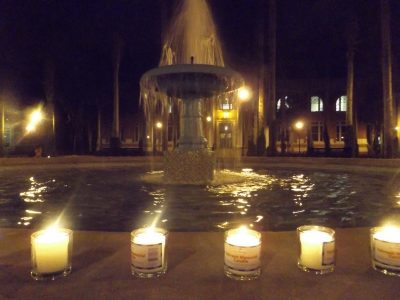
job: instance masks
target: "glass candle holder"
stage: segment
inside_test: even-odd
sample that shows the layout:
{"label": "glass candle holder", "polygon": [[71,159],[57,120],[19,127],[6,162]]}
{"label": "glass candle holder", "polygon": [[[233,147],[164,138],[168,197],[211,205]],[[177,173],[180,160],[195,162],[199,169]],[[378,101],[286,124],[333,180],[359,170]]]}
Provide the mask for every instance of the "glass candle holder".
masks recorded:
{"label": "glass candle holder", "polygon": [[372,266],[375,270],[379,271],[387,275],[393,275],[400,276],[400,228],[394,227],[375,227],[370,229],[371,260]]}
{"label": "glass candle holder", "polygon": [[325,274],[334,271],[335,265],[335,231],[331,228],[320,226],[299,226],[297,230],[298,241],[299,245],[298,266],[301,270],[318,274]]}
{"label": "glass candle holder", "polygon": [[261,233],[257,231],[242,227],[237,229],[232,229],[225,232],[224,255],[224,269],[225,275],[232,279],[241,280],[251,280],[256,279],[260,276],[261,272]]}
{"label": "glass candle holder", "polygon": [[68,229],[49,229],[35,232],[31,236],[31,260],[32,264],[31,275],[36,280],[54,279],[61,276],[67,276],[71,271],[71,262],[73,238],[73,232]]}
{"label": "glass candle holder", "polygon": [[138,229],[131,232],[131,271],[134,276],[142,278],[149,278],[161,276],[166,273],[167,267],[166,251],[167,237],[167,231],[160,228],[141,228],[143,229]]}

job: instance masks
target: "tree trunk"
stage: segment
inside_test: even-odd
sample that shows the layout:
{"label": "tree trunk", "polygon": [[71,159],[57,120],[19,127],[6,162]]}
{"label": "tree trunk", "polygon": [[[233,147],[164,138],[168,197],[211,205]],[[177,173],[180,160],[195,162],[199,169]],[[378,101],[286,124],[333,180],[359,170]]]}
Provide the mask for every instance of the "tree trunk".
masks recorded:
{"label": "tree trunk", "polygon": [[259,67],[258,82],[258,100],[255,104],[254,108],[255,114],[254,120],[253,141],[252,141],[255,146],[257,143],[261,134],[264,134],[263,130],[265,123],[265,103],[266,99],[265,94],[265,90],[267,85],[266,74],[265,47],[265,22],[266,16],[263,14],[266,10],[265,4],[265,0],[259,0],[259,11],[260,15],[258,19],[258,58]]}
{"label": "tree trunk", "polygon": [[350,46],[351,47],[348,51],[347,66],[347,96],[346,119],[346,123],[345,140],[344,138],[345,146],[344,151],[346,156],[355,157],[357,150],[357,136],[354,125],[354,115],[353,111],[354,105],[353,93],[354,89],[354,49]]}
{"label": "tree trunk", "polygon": [[47,152],[51,155],[55,155],[56,153],[55,122],[55,106],[54,102],[55,88],[55,68],[53,59],[47,59],[45,66],[45,71],[44,90],[46,101],[46,109],[47,113],[50,117],[50,122],[46,128],[51,132],[48,136],[47,143]]}
{"label": "tree trunk", "polygon": [[5,154],[4,144],[5,128],[5,105],[3,101],[2,106],[1,116],[0,133],[0,155],[4,156]]}
{"label": "tree trunk", "polygon": [[350,20],[347,36],[347,88],[346,95],[347,93],[346,116],[346,123],[345,140],[344,138],[345,145],[344,152],[346,156],[355,157],[358,153],[357,136],[357,132],[355,124],[354,103],[354,63],[355,49],[357,41],[358,27],[358,23],[356,19]]}
{"label": "tree trunk", "polygon": [[286,137],[287,139],[286,132],[287,127],[286,120],[286,99],[283,97],[281,101],[281,105],[280,108],[281,112],[280,119],[279,124],[280,122],[280,135],[279,137],[280,139],[281,155],[284,155],[286,152],[287,147],[286,142]]}
{"label": "tree trunk", "polygon": [[328,128],[328,123],[326,119],[325,118],[323,125],[323,133],[324,147],[325,155],[328,156],[331,154],[330,138]]}
{"label": "tree trunk", "polygon": [[97,133],[96,146],[96,150],[97,152],[102,150],[102,143],[101,126],[101,111],[98,107],[97,114]]}
{"label": "tree trunk", "polygon": [[267,83],[269,87],[268,89],[267,120],[267,125],[269,137],[268,138],[268,155],[272,156],[276,155],[276,0],[269,0],[269,19],[268,34],[269,60],[268,81]]}
{"label": "tree trunk", "polygon": [[386,158],[392,158],[396,154],[397,150],[396,148],[395,150],[394,107],[392,81],[392,70],[391,47],[390,18],[390,9],[389,0],[381,0],[381,29],[382,51],[382,68],[383,102],[384,113],[383,120],[384,118],[383,135],[383,156]]}
{"label": "tree trunk", "polygon": [[120,132],[119,107],[120,103],[119,94],[119,73],[120,65],[122,50],[122,38],[117,34],[114,41],[114,51],[113,86],[113,111],[112,132],[110,142],[110,147],[116,149],[120,148]]}

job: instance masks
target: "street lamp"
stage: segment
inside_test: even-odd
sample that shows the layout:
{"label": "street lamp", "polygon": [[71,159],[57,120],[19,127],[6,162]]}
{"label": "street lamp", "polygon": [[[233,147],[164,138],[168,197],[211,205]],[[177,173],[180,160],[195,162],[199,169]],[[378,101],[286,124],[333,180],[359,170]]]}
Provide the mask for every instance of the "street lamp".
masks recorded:
{"label": "street lamp", "polygon": [[43,114],[40,107],[38,109],[32,112],[29,118],[29,122],[26,127],[27,134],[28,133],[35,131],[38,124],[43,118]]}
{"label": "street lamp", "polygon": [[161,129],[162,127],[162,123],[160,122],[156,122],[156,128]]}
{"label": "street lamp", "polygon": [[300,132],[304,127],[304,122],[302,121],[297,121],[294,125],[295,128],[298,132],[298,152],[300,155],[300,146],[301,148],[300,141]]}
{"label": "street lamp", "polygon": [[244,86],[238,89],[238,96],[239,100],[244,101],[246,101],[250,99],[251,95],[251,89],[249,87],[245,86]]}

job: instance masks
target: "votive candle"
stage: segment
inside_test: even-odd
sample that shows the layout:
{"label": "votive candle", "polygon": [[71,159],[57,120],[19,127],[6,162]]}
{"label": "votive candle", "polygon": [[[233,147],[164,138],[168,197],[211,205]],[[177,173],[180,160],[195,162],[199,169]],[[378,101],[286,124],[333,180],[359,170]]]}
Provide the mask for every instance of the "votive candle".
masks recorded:
{"label": "votive candle", "polygon": [[260,232],[243,227],[232,229],[225,232],[224,258],[225,266],[225,274],[231,278],[241,280],[250,280],[258,278],[261,272],[261,236]]}
{"label": "votive candle", "polygon": [[52,229],[43,230],[36,232],[31,235],[31,245],[32,267],[31,276],[36,279],[44,279],[49,278],[53,279],[58,276],[62,275],[66,276],[71,270],[71,260],[72,238],[72,230],[66,229],[50,228]]}
{"label": "votive candle", "polygon": [[299,268],[305,271],[321,274],[327,273],[333,271],[335,266],[335,233],[333,229],[321,226],[301,226],[297,228],[299,247],[299,251],[298,264]]}
{"label": "votive candle", "polygon": [[387,226],[385,227],[375,227],[371,229],[370,233],[371,253],[371,257],[372,267],[376,270],[388,275],[395,275],[400,276],[400,227]]}
{"label": "votive candle", "polygon": [[147,228],[138,229],[131,232],[131,265],[132,273],[134,276],[147,278],[160,276],[166,272],[167,268],[166,251],[167,235],[167,231],[160,228],[149,227]]}

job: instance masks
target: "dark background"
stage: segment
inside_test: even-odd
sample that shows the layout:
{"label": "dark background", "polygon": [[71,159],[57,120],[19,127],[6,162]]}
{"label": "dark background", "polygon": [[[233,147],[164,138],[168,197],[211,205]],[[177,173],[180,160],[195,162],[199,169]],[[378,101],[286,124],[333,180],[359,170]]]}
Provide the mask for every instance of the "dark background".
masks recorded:
{"label": "dark background", "polygon": [[[55,76],[55,101],[62,123],[67,123],[75,112],[84,106],[84,113],[90,116],[100,104],[106,111],[111,112],[112,96],[113,45],[116,35],[120,35],[124,43],[120,74],[121,113],[128,115],[138,112],[140,76],[147,70],[157,65],[160,56],[163,27],[171,18],[176,1],[170,0],[98,0],[90,1],[0,0],[0,96],[7,101],[15,101],[23,106],[35,104],[45,99],[44,85],[46,65],[54,64]],[[277,80],[304,78],[346,78],[346,32],[350,20],[356,18],[358,25],[356,52],[356,81],[360,78],[370,82],[371,105],[381,97],[380,42],[380,0],[278,0],[277,5]],[[260,46],[260,36],[267,31],[268,19],[268,1],[258,0],[209,0],[209,4],[215,20],[223,47],[226,64],[246,74],[257,74],[260,63],[259,58],[261,52],[267,53],[267,49]],[[395,92],[398,92],[399,47],[400,27],[400,1],[391,1],[393,51]]]}

